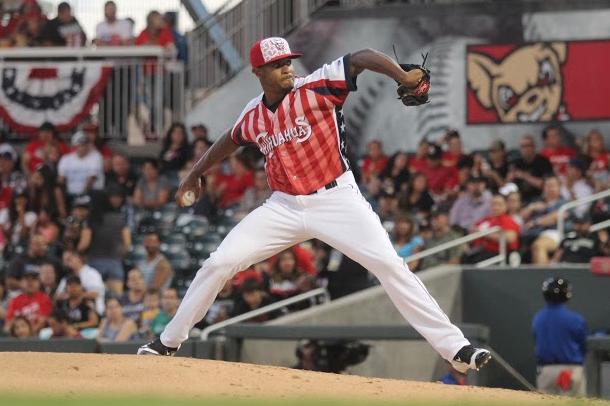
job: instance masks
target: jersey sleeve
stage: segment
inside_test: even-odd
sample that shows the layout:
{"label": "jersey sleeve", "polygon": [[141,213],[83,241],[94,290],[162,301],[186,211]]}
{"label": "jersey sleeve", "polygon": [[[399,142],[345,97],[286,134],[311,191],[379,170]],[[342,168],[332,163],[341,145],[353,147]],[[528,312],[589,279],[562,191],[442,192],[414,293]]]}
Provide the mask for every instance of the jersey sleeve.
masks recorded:
{"label": "jersey sleeve", "polygon": [[254,142],[248,138],[248,134],[246,130],[246,122],[248,118],[248,114],[255,108],[259,105],[258,104],[262,98],[262,94],[257,97],[251,100],[246,106],[242,112],[239,116],[232,128],[230,132],[230,136],[232,140],[236,145],[241,146]]}
{"label": "jersey sleeve", "polygon": [[311,90],[325,97],[337,106],[343,105],[350,91],[357,91],[356,78],[350,74],[350,61],[351,55],[348,54],[330,63],[324,65],[304,78],[297,79],[296,87],[303,87]]}

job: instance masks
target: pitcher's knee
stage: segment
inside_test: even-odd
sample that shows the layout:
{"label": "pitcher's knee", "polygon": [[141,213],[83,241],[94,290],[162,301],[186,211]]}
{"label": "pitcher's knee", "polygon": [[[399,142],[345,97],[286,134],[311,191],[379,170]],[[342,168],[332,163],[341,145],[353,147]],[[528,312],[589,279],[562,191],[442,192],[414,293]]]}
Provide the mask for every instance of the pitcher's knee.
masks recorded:
{"label": "pitcher's knee", "polygon": [[220,277],[225,278],[229,278],[239,271],[239,265],[238,261],[231,257],[215,251],[210,256],[207,260],[205,260],[201,268],[198,272],[201,272],[217,274]]}

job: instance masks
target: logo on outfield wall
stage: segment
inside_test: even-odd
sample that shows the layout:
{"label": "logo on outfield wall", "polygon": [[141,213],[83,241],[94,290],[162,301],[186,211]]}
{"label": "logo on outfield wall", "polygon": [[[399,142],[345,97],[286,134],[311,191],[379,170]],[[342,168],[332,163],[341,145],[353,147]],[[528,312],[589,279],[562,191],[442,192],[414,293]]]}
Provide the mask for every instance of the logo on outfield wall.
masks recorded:
{"label": "logo on outfield wall", "polygon": [[467,123],[471,124],[543,122],[554,121],[610,119],[610,104],[607,100],[610,93],[610,78],[606,75],[610,70],[610,40],[538,43],[522,45],[478,45],[468,46],[466,55],[467,93]]}

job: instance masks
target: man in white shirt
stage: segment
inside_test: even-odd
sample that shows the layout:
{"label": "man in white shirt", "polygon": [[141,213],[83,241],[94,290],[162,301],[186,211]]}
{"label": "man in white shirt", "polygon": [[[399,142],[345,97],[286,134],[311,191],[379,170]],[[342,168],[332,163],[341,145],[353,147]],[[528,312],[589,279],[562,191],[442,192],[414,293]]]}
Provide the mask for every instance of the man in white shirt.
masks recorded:
{"label": "man in white shirt", "polygon": [[[592,195],[594,191],[585,178],[588,167],[587,162],[580,158],[572,158],[569,163],[566,177],[562,179],[561,196],[568,201],[580,199]],[[583,217],[589,211],[590,203],[580,205],[574,209],[574,213],[579,217]]]}
{"label": "man in white shirt", "polygon": [[114,46],[129,45],[133,44],[134,37],[133,34],[133,25],[126,19],[116,19],[117,7],[114,1],[108,1],[105,3],[104,10],[105,20],[97,24],[96,29],[96,37],[94,40],[95,44],[99,46]]}
{"label": "man in white shirt", "polygon": [[87,136],[81,130],[73,135],[71,141],[75,151],[65,155],[59,161],[58,168],[59,182],[66,185],[67,195],[76,196],[85,193],[91,189],[100,190],[104,188],[104,180],[103,159],[100,153],[91,144]]}
{"label": "man in white shirt", "polygon": [[[85,291],[84,298],[95,301],[95,308],[98,314],[103,315],[105,308],[105,285],[99,272],[85,263],[83,257],[76,251],[66,250],[63,254],[63,261],[65,266],[72,271],[74,275],[78,276]],[[60,282],[56,291],[55,300],[67,299],[66,286],[66,276]]]}

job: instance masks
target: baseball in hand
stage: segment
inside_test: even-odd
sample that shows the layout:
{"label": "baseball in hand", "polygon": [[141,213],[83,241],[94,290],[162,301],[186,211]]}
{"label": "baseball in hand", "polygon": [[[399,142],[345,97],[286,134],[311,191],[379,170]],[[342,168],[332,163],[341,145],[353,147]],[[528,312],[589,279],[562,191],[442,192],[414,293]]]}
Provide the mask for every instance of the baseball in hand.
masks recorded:
{"label": "baseball in hand", "polygon": [[185,192],[182,197],[182,202],[184,206],[190,206],[194,204],[195,202],[195,194],[194,192],[189,190],[190,191]]}

